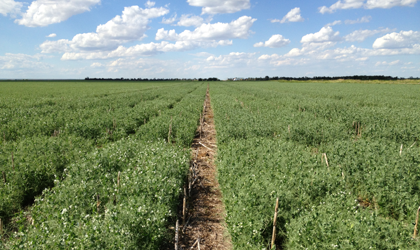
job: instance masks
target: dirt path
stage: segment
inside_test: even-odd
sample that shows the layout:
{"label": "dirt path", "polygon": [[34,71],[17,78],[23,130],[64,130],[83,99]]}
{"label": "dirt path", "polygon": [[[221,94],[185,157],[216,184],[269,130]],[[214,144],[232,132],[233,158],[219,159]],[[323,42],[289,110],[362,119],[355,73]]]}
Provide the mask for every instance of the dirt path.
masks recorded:
{"label": "dirt path", "polygon": [[226,228],[224,219],[225,217],[225,209],[222,200],[222,196],[216,176],[217,170],[213,160],[217,150],[216,133],[212,110],[210,101],[209,90],[207,89],[203,121],[197,130],[198,134],[194,140],[192,147],[193,159],[191,162],[189,181],[189,187],[187,187],[187,211],[185,217],[185,226],[180,227],[180,249],[196,249],[205,250],[214,249],[223,250],[232,249],[229,237]]}

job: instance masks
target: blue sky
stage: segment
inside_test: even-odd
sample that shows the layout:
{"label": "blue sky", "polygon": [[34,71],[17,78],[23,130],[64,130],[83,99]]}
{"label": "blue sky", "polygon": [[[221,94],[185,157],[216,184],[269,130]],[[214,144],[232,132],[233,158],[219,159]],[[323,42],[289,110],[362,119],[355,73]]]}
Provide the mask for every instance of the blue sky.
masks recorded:
{"label": "blue sky", "polygon": [[40,0],[24,2],[17,0],[0,0],[0,79],[45,78],[123,77],[128,78],[174,78],[217,77],[223,79],[231,77],[290,76],[390,75],[403,77],[420,76],[420,13],[419,0],[324,0],[317,1],[303,0],[288,1],[220,0],[143,1],[125,0]]}

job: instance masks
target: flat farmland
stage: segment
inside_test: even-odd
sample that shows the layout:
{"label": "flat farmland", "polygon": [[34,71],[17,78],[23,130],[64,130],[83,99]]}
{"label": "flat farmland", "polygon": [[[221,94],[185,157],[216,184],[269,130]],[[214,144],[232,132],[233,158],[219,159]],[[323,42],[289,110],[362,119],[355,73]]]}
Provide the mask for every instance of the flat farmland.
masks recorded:
{"label": "flat farmland", "polygon": [[[1,246],[7,249],[172,249],[176,240],[175,222],[182,219],[182,198],[197,190],[188,186],[207,184],[191,177],[194,153],[192,148],[194,137],[200,136],[205,126],[203,102],[208,88],[208,101],[214,114],[216,140],[210,145],[203,140],[201,145],[213,153],[224,209],[225,235],[233,249],[419,249],[416,226],[417,213],[420,205],[420,86],[413,81],[387,82],[281,82],[275,81],[243,82],[134,82],[47,81],[43,82],[0,82],[0,192]],[[210,239],[190,239],[205,249],[217,249]],[[181,225],[180,235],[187,227],[200,222],[199,218],[193,218]],[[273,218],[277,198],[278,210],[273,238]],[[195,206],[187,199],[186,210]]]}
{"label": "flat farmland", "polygon": [[278,197],[279,201],[275,245],[278,249],[419,249],[418,240],[413,240],[417,211],[420,205],[420,150],[418,141],[420,134],[420,85],[410,85],[353,83],[291,82],[229,82],[210,86],[215,117],[218,142],[218,156],[217,163],[220,183],[227,212],[226,221],[235,249],[269,249],[272,239],[274,208]]}

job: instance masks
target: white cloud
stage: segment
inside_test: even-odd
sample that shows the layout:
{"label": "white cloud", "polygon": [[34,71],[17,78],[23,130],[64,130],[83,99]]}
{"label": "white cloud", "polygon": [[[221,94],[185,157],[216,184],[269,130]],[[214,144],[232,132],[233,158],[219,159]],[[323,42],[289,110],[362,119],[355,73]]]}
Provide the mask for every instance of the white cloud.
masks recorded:
{"label": "white cloud", "polygon": [[345,20],[345,24],[350,24],[365,23],[369,23],[371,21],[372,17],[370,16],[365,16],[361,18],[359,18],[356,20]]}
{"label": "white cloud", "polygon": [[59,23],[66,20],[72,16],[85,12],[90,10],[93,5],[99,4],[101,0],[57,0],[53,1],[49,0],[37,0],[32,2],[27,11],[23,14],[22,19],[15,20],[18,24],[23,25],[30,27],[34,27],[45,26],[56,23]]}
{"label": "white cloud", "polygon": [[369,9],[380,8],[390,8],[398,6],[409,7],[413,7],[416,3],[419,0],[367,0],[366,5],[365,3],[365,8]]}
{"label": "white cloud", "polygon": [[255,61],[255,57],[256,53],[234,52],[232,52],[227,55],[221,55],[217,57],[213,56],[208,57],[206,61],[210,64],[209,65],[208,67],[213,68],[230,68],[237,67],[240,65],[252,65]]}
{"label": "white cloud", "polygon": [[143,9],[136,6],[132,6],[130,7],[125,7],[121,16],[118,15],[105,24],[98,26],[95,33],[86,33],[78,34],[70,40],[47,41],[40,45],[42,53],[63,52],[76,51],[83,50],[87,51],[98,50],[112,50],[124,43],[137,40],[141,40],[145,35],[145,33],[149,28],[150,19],[159,17],[166,14],[170,11],[165,8],[157,8]]}
{"label": "white cloud", "polygon": [[395,65],[400,64],[400,60],[395,60],[397,61],[388,62],[386,61],[378,62],[374,65],[376,66],[391,66]]}
{"label": "white cloud", "polygon": [[319,43],[335,41],[340,41],[343,39],[339,36],[339,32],[334,32],[332,28],[330,27],[323,27],[319,32],[308,34],[302,37],[301,42],[302,43]]}
{"label": "white cloud", "polygon": [[94,63],[92,63],[91,66],[93,68],[100,68],[104,66],[103,64],[96,62]]}
{"label": "white cloud", "polygon": [[398,6],[407,7],[413,7],[418,0],[340,0],[329,7],[323,6],[319,8],[319,12],[323,14],[328,13],[333,13],[337,10],[342,9],[352,9],[363,8],[367,9],[382,8],[390,8]]}
{"label": "white cloud", "polygon": [[202,17],[191,15],[182,15],[178,23],[176,24],[179,26],[187,26],[185,27],[191,26],[195,26],[197,27],[203,24],[204,20]]}
{"label": "white cloud", "polygon": [[0,56],[0,69],[3,70],[10,70],[31,69],[42,69],[51,68],[51,66],[41,61],[45,56],[37,54],[36,55],[18,54],[6,53],[5,56]]}
{"label": "white cloud", "polygon": [[409,30],[411,31],[402,31],[398,33],[394,32],[386,35],[377,39],[376,40],[373,44],[373,48],[376,49],[392,49],[411,48],[415,48],[416,46],[420,46],[420,33],[419,31],[415,31]]}
{"label": "white cloud", "polygon": [[319,12],[323,14],[328,13],[332,13],[336,11],[338,9],[352,9],[364,7],[363,6],[365,0],[342,0],[344,1],[339,0],[339,1],[329,7],[323,6],[319,8]]}
{"label": "white cloud", "polygon": [[55,33],[53,33],[51,34],[45,37],[52,38],[53,38],[57,36]]}
{"label": "white cloud", "polygon": [[15,15],[16,14],[20,13],[20,9],[22,8],[23,4],[20,2],[16,2],[13,0],[4,0],[0,1],[0,14],[6,16],[9,14]]}
{"label": "white cloud", "polygon": [[105,59],[123,57],[130,57],[150,55],[167,52],[184,51],[205,47],[212,47],[232,45],[232,41],[226,40],[222,40],[220,41],[178,41],[174,43],[170,43],[166,41],[163,41],[159,43],[153,43],[141,44],[133,46],[128,48],[121,46],[114,50],[109,52],[106,51],[92,52],[85,51],[81,52],[68,52],[64,53],[61,59],[64,60],[77,60],[86,59],[90,60],[95,59]]}
{"label": "white cloud", "polygon": [[337,20],[331,23],[326,24],[324,27],[334,26],[337,25],[342,24],[342,21],[341,20]]}
{"label": "white cloud", "polygon": [[150,1],[148,0],[145,4],[146,8],[151,8],[155,6],[155,2]]}
{"label": "white cloud", "polygon": [[254,44],[254,47],[264,47],[277,48],[285,46],[290,43],[290,40],[285,38],[281,35],[277,34],[278,35],[273,35],[269,40],[265,42],[261,42]]}
{"label": "white cloud", "polygon": [[296,7],[290,11],[284,16],[282,20],[278,20],[278,19],[271,20],[272,23],[279,22],[279,23],[294,22],[302,22],[306,19],[302,18],[300,11],[300,8]]}
{"label": "white cloud", "polygon": [[162,23],[165,24],[170,24],[174,23],[177,19],[177,14],[174,14],[172,17],[168,18],[163,17],[162,19]]}
{"label": "white cloud", "polygon": [[386,29],[372,30],[357,30],[348,35],[344,36],[344,40],[352,42],[356,41],[361,42],[365,40],[367,38],[375,35],[379,33],[383,33],[390,32],[391,30],[387,28]]}
{"label": "white cloud", "polygon": [[202,14],[211,14],[228,13],[232,13],[240,11],[245,9],[249,9],[250,7],[250,0],[187,0],[187,1],[191,6],[202,7]]}
{"label": "white cloud", "polygon": [[250,29],[253,23],[257,20],[247,16],[243,16],[235,20],[230,23],[220,23],[220,22],[212,24],[203,24],[195,29],[194,31],[186,30],[178,34],[173,30],[166,30],[162,28],[158,30],[156,36],[156,40],[184,41],[200,41],[219,40],[223,40],[236,38],[240,38],[244,39],[248,37],[251,33]]}

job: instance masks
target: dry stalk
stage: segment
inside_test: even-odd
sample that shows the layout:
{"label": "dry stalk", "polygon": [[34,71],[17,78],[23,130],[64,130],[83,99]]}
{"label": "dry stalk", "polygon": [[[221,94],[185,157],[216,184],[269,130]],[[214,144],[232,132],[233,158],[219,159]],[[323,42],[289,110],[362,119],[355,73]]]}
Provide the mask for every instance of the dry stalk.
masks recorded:
{"label": "dry stalk", "polygon": [[414,231],[413,238],[416,239],[418,232],[418,222],[419,220],[420,206],[417,211],[416,221]]}
{"label": "dry stalk", "polygon": [[118,192],[120,185],[120,176],[121,172],[119,170],[117,180],[117,192]]}
{"label": "dry stalk", "polygon": [[183,215],[183,225],[185,228],[185,224],[186,208],[186,189],[184,186],[184,191],[183,206],[183,213],[182,211]]}
{"label": "dry stalk", "polygon": [[172,115],[171,118],[169,129],[168,138],[168,143],[171,143],[171,139],[172,125]]}
{"label": "dry stalk", "polygon": [[325,158],[325,161],[328,168],[329,166],[328,159],[326,153],[323,153],[322,156],[324,160]]}
{"label": "dry stalk", "polygon": [[199,144],[212,151],[214,150],[210,148],[203,144],[204,143],[199,142]]}
{"label": "dry stalk", "polygon": [[6,184],[7,181],[5,172],[3,171],[2,170],[4,184]]}
{"label": "dry stalk", "polygon": [[279,198],[277,198],[276,203],[275,211],[274,215],[273,226],[273,231],[271,245],[271,250],[274,246],[276,235],[276,224],[278,212],[279,200]]}
{"label": "dry stalk", "polygon": [[410,147],[411,149],[417,142],[417,141],[413,143]]}
{"label": "dry stalk", "polygon": [[11,155],[12,165],[13,172],[15,170],[14,161],[14,153],[12,151]]}
{"label": "dry stalk", "polygon": [[179,240],[179,222],[177,219],[176,223],[175,234],[175,250],[178,250]]}
{"label": "dry stalk", "polygon": [[400,153],[400,157],[402,154],[403,148],[403,144],[401,144]]}
{"label": "dry stalk", "polygon": [[100,201],[100,197],[98,193],[97,195],[97,205],[96,203],[97,207],[97,212],[99,215],[100,209],[99,210],[100,206],[101,202]]}
{"label": "dry stalk", "polygon": [[190,249],[192,249],[198,244],[199,240],[197,239],[193,245],[192,245]]}
{"label": "dry stalk", "polygon": [[0,235],[3,235],[3,224],[1,218],[0,221]]}

